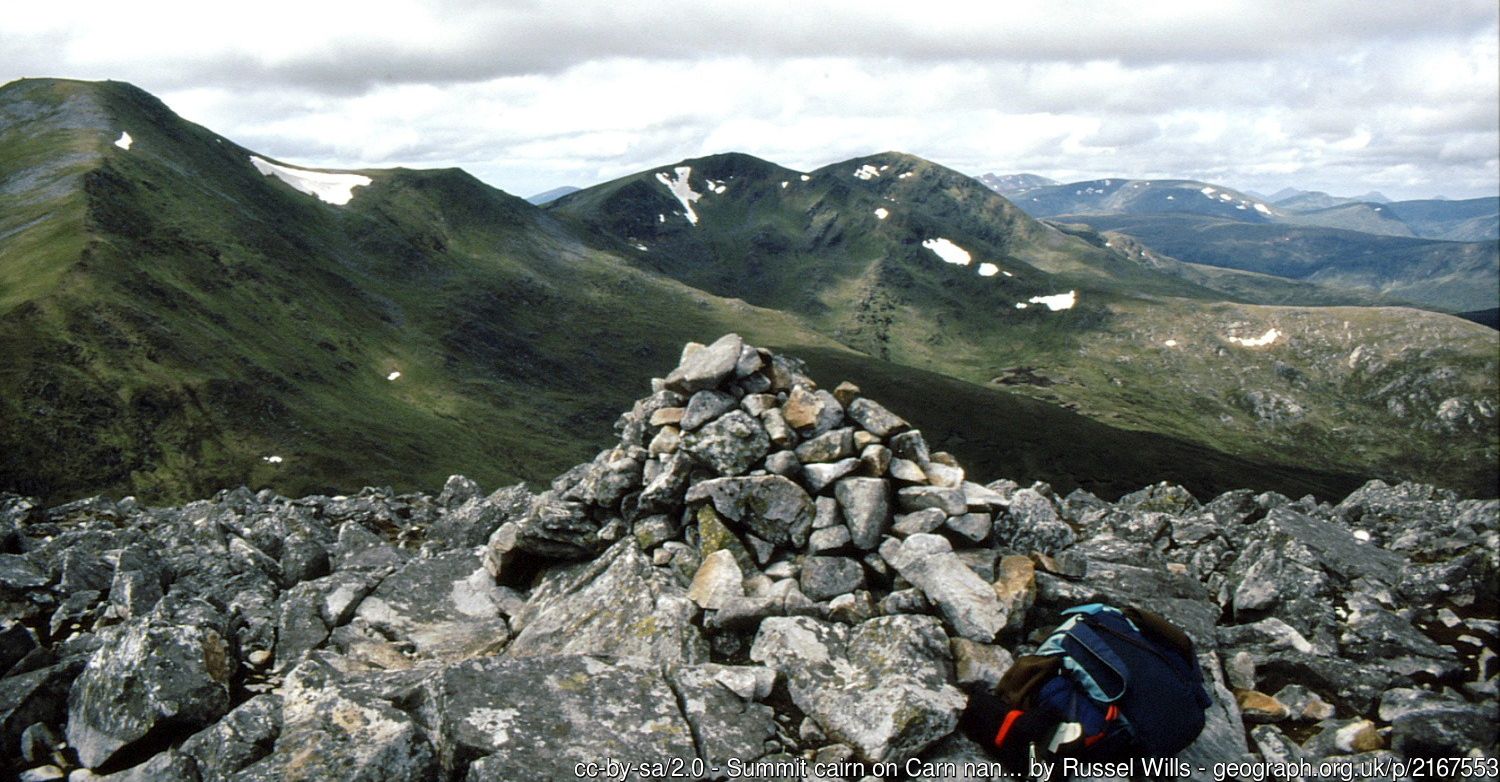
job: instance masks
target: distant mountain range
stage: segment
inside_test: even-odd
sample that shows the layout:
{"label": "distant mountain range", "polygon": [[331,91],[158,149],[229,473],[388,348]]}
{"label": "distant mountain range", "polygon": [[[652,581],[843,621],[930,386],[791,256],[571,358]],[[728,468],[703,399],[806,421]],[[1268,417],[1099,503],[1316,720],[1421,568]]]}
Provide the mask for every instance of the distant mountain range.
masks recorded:
{"label": "distant mountain range", "polygon": [[1457,200],[1386,201],[1377,192],[1368,195],[1381,201],[1332,198],[1323,193],[1284,190],[1266,199],[1220,185],[1190,180],[1107,179],[1000,191],[1033,216],[1089,224],[1097,229],[1122,231],[1182,260],[1317,282],[1344,290],[1366,290],[1445,312],[1485,309],[1500,297],[1500,197]]}
{"label": "distant mountain range", "polygon": [[527,201],[535,205],[540,205],[545,204],[569,194],[576,192],[581,188],[570,186],[561,186],[527,197]]}
{"label": "distant mountain range", "polygon": [[[672,366],[682,343],[736,331],[755,343],[807,358],[818,375],[852,379],[977,471],[1084,487],[1109,497],[1166,478],[1207,494],[1242,485],[1337,497],[1372,476],[1425,479],[1476,494],[1495,493],[1497,332],[1445,315],[1397,307],[1388,294],[1200,264],[1168,248],[1080,223],[1041,221],[972,178],[909,154],[881,153],[802,172],[732,152],[659,166],[534,206],[453,169],[328,171],[270,159],[178,117],[148,93],[118,82],[23,80],[0,89],[0,487],[57,499],[104,490],[175,500],[242,483],[298,494],[354,488],[350,481],[382,481],[401,488],[432,487],[459,471],[492,485],[515,479],[544,480],[597,450],[567,434],[606,424],[656,367]],[[1309,228],[1217,218],[1227,224],[1305,231]],[[1213,208],[1241,211],[1215,193]]]}

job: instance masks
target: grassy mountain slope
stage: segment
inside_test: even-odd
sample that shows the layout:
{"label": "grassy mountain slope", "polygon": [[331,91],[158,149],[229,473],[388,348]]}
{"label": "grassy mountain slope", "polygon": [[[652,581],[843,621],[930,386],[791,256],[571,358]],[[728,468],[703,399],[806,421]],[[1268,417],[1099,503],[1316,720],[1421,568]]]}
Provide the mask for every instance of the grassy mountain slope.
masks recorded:
{"label": "grassy mountain slope", "polygon": [[[241,483],[297,494],[349,490],[370,482],[432,490],[451,472],[464,472],[489,485],[519,479],[544,481],[601,447],[615,415],[675,363],[682,343],[736,330],[753,342],[807,356],[824,380],[855,379],[976,469],[1112,495],[1166,478],[1205,494],[1241,484],[1331,497],[1349,491],[1363,476],[1229,456],[1189,441],[1106,425],[1053,405],[858,354],[807,325],[821,319],[706,293],[650,269],[627,243],[575,227],[457,171],[371,170],[346,206],[328,204],[255,170],[248,151],[176,116],[152,97],[125,84],[31,80],[0,87],[0,221],[0,486],[57,501],[99,491],[136,494],[148,502],[179,500]],[[799,195],[802,210],[839,189],[831,179]],[[932,274],[934,291],[974,283],[973,270],[963,279]],[[799,301],[795,286],[783,281],[765,301]],[[918,245],[910,254],[941,272],[950,271]],[[128,150],[113,144],[123,131],[134,139]],[[834,209],[823,224],[845,225]],[[871,270],[852,263],[855,281]],[[682,207],[671,195],[658,208]]]}
{"label": "grassy mountain slope", "polygon": [[[80,164],[54,188],[82,215],[62,242],[49,237],[45,222],[7,238],[0,339],[2,408],[0,485],[55,498],[109,487],[155,498],[191,496],[237,482],[270,483],[290,492],[351,487],[353,480],[430,487],[460,468],[488,481],[552,475],[591,451],[565,432],[606,432],[614,413],[638,394],[644,376],[673,364],[681,343],[737,328],[751,338],[794,335],[818,345],[817,337],[774,311],[747,317],[748,306],[703,296],[674,282],[631,269],[581,243],[534,208],[456,171],[378,171],[345,208],[326,204],[256,172],[243,149],[175,117],[151,97],[126,86],[47,81],[11,84],[3,97],[37,106],[0,134],[7,197],[46,208],[49,191],[17,187],[15,159],[39,136],[64,132],[77,116],[90,118],[76,133]],[[641,311],[674,313],[649,329],[640,327]],[[110,145],[123,128],[136,139],[128,151]],[[46,273],[33,276],[27,264],[44,264]]]}
{"label": "grassy mountain slope", "polygon": [[[1261,462],[1457,482],[1475,491],[1494,493],[1496,347],[1494,333],[1461,321],[1402,309],[1316,310],[1252,306],[1263,303],[1324,305],[1389,302],[1374,292],[1339,293],[1310,283],[1180,262],[1121,236],[1119,244],[1085,227],[1042,224],[965,176],[910,156],[889,153],[854,159],[802,175],[746,156],[718,156],[668,165],[583,191],[556,202],[549,211],[634,251],[634,262],[724,295],[791,312],[840,342],[905,365],[1027,394],[1133,430],[1168,433]],[[1322,367],[1343,362],[1357,346],[1318,336],[1343,330],[1358,322],[1389,354],[1379,394],[1344,376],[1325,377]],[[1170,332],[1201,337],[1200,360],[1159,363],[1165,339],[1185,345],[1187,337],[1143,338]],[[969,252],[969,265],[946,264],[926,243],[941,238]],[[1031,297],[1073,291],[1075,307],[1054,312]],[[1281,329],[1270,345],[1246,355],[1232,338],[1254,341],[1271,328]],[[1439,378],[1411,398],[1392,396],[1430,371]],[[673,191],[685,178],[695,218],[692,223]],[[1448,413],[1464,409],[1455,422],[1431,423],[1449,399]],[[991,262],[1001,273],[981,278],[974,267]],[[1287,377],[1323,379],[1287,389]],[[1409,458],[1407,451],[1448,455]]]}

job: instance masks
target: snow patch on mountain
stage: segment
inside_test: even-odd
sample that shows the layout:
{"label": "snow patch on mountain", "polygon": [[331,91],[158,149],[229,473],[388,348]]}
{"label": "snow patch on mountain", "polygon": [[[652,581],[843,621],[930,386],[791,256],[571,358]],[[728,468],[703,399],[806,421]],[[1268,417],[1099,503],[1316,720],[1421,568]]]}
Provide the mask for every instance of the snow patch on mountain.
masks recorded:
{"label": "snow patch on mountain", "polygon": [[1248,338],[1243,338],[1231,336],[1226,337],[1227,341],[1247,347],[1263,347],[1274,343],[1283,335],[1277,328],[1270,328],[1265,333],[1258,337]]}
{"label": "snow patch on mountain", "polygon": [[978,274],[983,277],[991,277],[996,275],[1000,271],[997,265],[987,262],[981,263],[978,269]]}
{"label": "snow patch on mountain", "polygon": [[1254,209],[1264,214],[1269,215],[1271,214],[1271,210],[1265,205],[1261,203],[1254,204]]}
{"label": "snow patch on mountain", "polygon": [[852,174],[857,178],[867,181],[879,176],[881,170],[871,164],[864,164]]}
{"label": "snow patch on mountain", "polygon": [[1058,311],[1070,309],[1075,306],[1077,299],[1076,291],[1071,290],[1067,293],[1033,297],[1027,300],[1031,303],[1045,306],[1051,311]]}
{"label": "snow patch on mountain", "polygon": [[124,150],[129,150],[133,142],[132,138],[128,132],[122,131],[120,137],[114,142],[114,145]]}
{"label": "snow patch on mountain", "polygon": [[353,187],[369,186],[373,180],[365,175],[327,172],[293,168],[272,163],[257,156],[251,156],[250,161],[257,171],[266,176],[274,176],[298,191],[335,205],[345,205],[353,198]]}
{"label": "snow patch on mountain", "polygon": [[948,263],[966,266],[970,264],[972,259],[970,253],[947,239],[940,237],[926,240],[922,243],[923,247],[932,251],[942,260]]}
{"label": "snow patch on mountain", "polygon": [[874,210],[875,217],[881,220],[885,220],[889,215],[889,211],[883,207],[879,207]]}
{"label": "snow patch on mountain", "polygon": [[402,373],[399,371],[392,371],[385,377],[389,381],[393,381],[401,377]]}
{"label": "snow patch on mountain", "polygon": [[698,222],[698,217],[692,207],[692,203],[697,201],[701,198],[701,194],[693,191],[689,182],[691,171],[691,166],[677,166],[674,170],[676,175],[674,179],[665,172],[657,172],[656,179],[669,189],[684,207],[684,215],[689,222],[695,226]]}

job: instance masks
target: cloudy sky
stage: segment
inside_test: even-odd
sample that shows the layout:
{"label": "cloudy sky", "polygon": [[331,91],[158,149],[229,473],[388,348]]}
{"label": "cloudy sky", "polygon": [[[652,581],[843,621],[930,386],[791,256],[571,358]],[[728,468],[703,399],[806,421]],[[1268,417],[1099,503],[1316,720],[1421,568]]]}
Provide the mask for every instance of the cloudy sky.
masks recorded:
{"label": "cloudy sky", "polygon": [[259,151],[292,163],[328,166],[460,166],[506,191],[523,196],[563,184],[586,185],[687,157],[734,149],[803,169],[892,148],[916,154],[969,173],[1030,171],[1065,180],[1112,176],[1197,178],[1268,193],[1287,185],[1351,195],[1377,189],[1394,198],[1496,195],[1500,190],[1500,16],[1494,0],[1158,3],[1046,0],[1002,3],[658,0],[351,2],[262,0],[254,3],[110,2],[18,3],[0,15],[0,82],[27,75],[126,80],[155,93],[179,113]]}

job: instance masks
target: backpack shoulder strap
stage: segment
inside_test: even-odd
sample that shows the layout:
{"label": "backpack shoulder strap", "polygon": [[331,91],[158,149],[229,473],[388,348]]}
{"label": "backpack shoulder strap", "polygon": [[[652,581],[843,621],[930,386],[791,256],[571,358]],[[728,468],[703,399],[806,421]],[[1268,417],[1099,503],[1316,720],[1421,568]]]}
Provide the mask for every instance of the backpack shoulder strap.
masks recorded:
{"label": "backpack shoulder strap", "polygon": [[996,692],[1004,701],[1017,707],[1029,706],[1034,695],[1044,682],[1058,674],[1061,664],[1060,658],[1053,656],[1024,655],[1015,659],[1014,663],[1002,676],[996,687]]}

